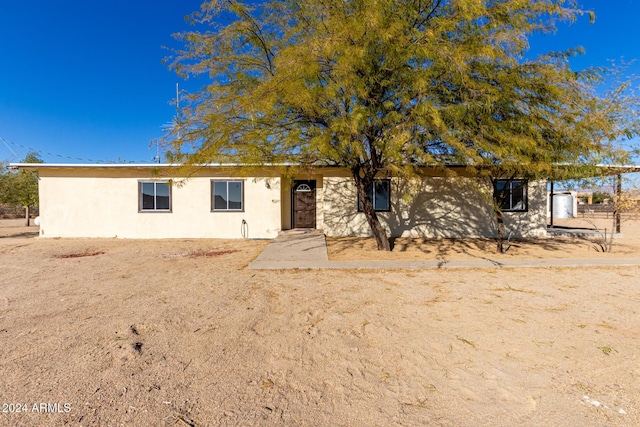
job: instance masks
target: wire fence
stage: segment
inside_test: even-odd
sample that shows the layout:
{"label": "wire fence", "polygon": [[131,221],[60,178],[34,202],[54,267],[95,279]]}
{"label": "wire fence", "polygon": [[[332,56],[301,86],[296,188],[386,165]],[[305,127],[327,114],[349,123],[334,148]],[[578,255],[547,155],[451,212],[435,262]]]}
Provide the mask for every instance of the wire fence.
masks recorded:
{"label": "wire fence", "polygon": [[[25,208],[21,206],[4,205],[0,205],[0,219],[8,219],[25,218]],[[30,217],[35,217],[39,215],[39,207],[30,207]]]}
{"label": "wire fence", "polygon": [[[602,204],[583,204],[578,206],[578,216],[582,218],[595,218],[593,219],[602,218],[613,218],[615,209],[614,205]],[[631,219],[635,220],[640,219],[640,209],[635,209],[630,212],[624,212],[620,214],[622,218],[627,219]]]}

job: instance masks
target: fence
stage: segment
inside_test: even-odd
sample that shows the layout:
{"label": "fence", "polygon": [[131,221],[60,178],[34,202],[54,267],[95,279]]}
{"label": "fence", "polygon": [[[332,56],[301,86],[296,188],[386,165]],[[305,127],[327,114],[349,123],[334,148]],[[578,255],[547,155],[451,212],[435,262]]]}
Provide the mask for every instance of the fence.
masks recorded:
{"label": "fence", "polygon": [[[578,204],[578,213],[580,217],[605,218],[613,218],[614,212],[614,205],[610,204]],[[634,209],[629,212],[624,212],[620,215],[625,219],[640,219],[640,209]]]}
{"label": "fence", "polygon": [[[21,206],[4,205],[0,205],[0,218],[5,219],[25,218],[25,208]],[[30,216],[34,217],[39,215],[39,211],[38,207],[32,207],[30,210]]]}

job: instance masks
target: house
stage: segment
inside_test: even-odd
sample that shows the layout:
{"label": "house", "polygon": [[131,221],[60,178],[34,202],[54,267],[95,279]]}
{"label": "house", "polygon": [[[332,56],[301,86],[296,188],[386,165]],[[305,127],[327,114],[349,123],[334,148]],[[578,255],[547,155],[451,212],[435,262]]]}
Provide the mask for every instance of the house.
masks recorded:
{"label": "house", "polygon": [[[265,167],[254,170],[250,176],[240,176],[235,165],[206,165],[186,181],[179,178],[177,165],[142,164],[15,164],[20,168],[37,171],[39,176],[41,237],[192,238],[273,238],[282,230],[297,228],[320,228],[328,236],[371,236],[364,214],[360,211],[356,189],[348,170],[316,167],[313,172],[288,177],[280,168]],[[546,235],[546,181],[497,182],[494,189],[490,185],[472,177],[447,177],[437,170],[426,170],[421,180],[408,181],[397,178],[379,179],[370,190],[380,219],[390,236],[437,237],[453,238],[468,237],[496,237],[496,226],[490,200],[492,191],[500,191],[505,195],[503,209],[506,228],[516,236],[533,237]]]}

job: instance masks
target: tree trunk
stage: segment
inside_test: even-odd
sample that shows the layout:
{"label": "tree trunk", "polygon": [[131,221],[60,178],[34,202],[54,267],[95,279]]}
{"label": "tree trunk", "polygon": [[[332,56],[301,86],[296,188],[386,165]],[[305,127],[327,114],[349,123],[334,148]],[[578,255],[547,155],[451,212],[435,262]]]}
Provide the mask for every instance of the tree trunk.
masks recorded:
{"label": "tree trunk", "polygon": [[497,226],[497,249],[499,253],[503,253],[504,249],[504,222],[503,215],[501,210],[497,209],[495,211]]}
{"label": "tree trunk", "polygon": [[[605,233],[605,246],[606,252],[611,253],[613,249],[613,242],[614,234],[616,231],[616,227],[619,225],[618,220],[617,205],[616,207],[617,200],[614,204],[613,220],[612,229],[609,237],[608,240]],[[606,228],[605,231],[606,233]]]}
{"label": "tree trunk", "polygon": [[[493,205],[493,210],[495,217],[497,228],[497,250],[500,254],[505,252],[505,247],[504,243],[505,235],[504,219],[503,215],[502,206],[504,205],[506,192],[498,188],[499,179],[497,178],[490,178],[491,185],[493,188],[493,195],[491,200]],[[507,183],[512,183],[513,177],[506,179]]]}
{"label": "tree trunk", "polygon": [[28,205],[26,206],[25,207],[25,224],[27,227],[30,226],[30,209]]}
{"label": "tree trunk", "polygon": [[373,179],[361,178],[358,176],[354,176],[357,188],[358,198],[361,203],[362,209],[373,234],[376,240],[378,250],[385,251],[391,251],[390,241],[386,234],[386,231],[380,222],[375,211],[370,195],[366,192],[366,188],[373,184]]}
{"label": "tree trunk", "polygon": [[373,209],[373,205],[371,205],[371,209],[370,213],[367,213],[366,202],[365,202],[364,210],[367,221],[370,226],[376,240],[378,250],[385,251],[391,251],[391,248],[389,239],[384,228],[381,224],[377,216],[377,215]]}

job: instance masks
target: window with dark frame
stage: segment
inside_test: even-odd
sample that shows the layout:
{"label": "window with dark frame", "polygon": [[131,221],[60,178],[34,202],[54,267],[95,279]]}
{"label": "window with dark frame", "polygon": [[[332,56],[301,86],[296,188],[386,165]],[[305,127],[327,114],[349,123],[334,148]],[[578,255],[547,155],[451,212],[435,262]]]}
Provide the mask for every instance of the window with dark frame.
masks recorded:
{"label": "window with dark frame", "polygon": [[171,186],[168,182],[162,181],[141,181],[139,184],[139,212],[171,212]]}
{"label": "window with dark frame", "polygon": [[500,208],[503,212],[525,212],[528,208],[528,196],[527,192],[528,182],[525,180],[496,180],[494,183],[494,199],[498,201]]}
{"label": "window with dark frame", "polygon": [[244,206],[243,201],[243,180],[212,180],[212,211],[243,211]]}
{"label": "window with dark frame", "polygon": [[[382,180],[375,180],[366,190],[372,200],[375,211],[384,212],[390,211],[390,179],[386,179]],[[362,201],[358,197],[358,211],[362,213],[363,209]]]}

